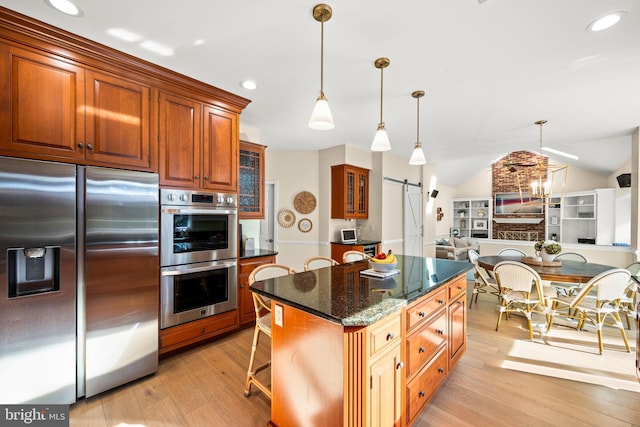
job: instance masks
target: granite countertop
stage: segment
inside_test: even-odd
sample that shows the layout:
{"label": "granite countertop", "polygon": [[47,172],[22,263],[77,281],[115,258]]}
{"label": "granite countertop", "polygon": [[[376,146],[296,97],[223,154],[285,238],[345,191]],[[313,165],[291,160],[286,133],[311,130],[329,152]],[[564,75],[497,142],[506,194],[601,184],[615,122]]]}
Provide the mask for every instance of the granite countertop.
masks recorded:
{"label": "granite countertop", "polygon": [[279,253],[276,251],[274,251],[262,249],[253,249],[255,250],[251,250],[245,251],[246,250],[241,250],[239,254],[239,259],[246,259],[258,257],[269,256],[277,255]]}
{"label": "granite countertop", "polygon": [[330,243],[334,244],[362,246],[376,244],[382,243],[379,241],[362,240],[358,239],[356,242],[352,243],[344,243],[340,241],[333,241]]}
{"label": "granite countertop", "polygon": [[384,279],[371,278],[359,273],[369,268],[367,261],[355,262],[256,282],[250,287],[252,291],[288,305],[345,326],[364,326],[369,325],[395,312],[414,300],[423,296],[444,285],[451,279],[473,268],[470,262],[397,255],[398,263],[396,269],[400,270],[400,274]]}

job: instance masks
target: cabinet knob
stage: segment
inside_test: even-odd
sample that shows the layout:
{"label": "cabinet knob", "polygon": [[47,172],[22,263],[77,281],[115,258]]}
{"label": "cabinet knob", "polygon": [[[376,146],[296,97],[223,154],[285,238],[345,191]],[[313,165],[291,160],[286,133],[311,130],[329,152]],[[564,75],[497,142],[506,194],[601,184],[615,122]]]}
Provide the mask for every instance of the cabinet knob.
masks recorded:
{"label": "cabinet knob", "polygon": [[445,304],[444,303],[444,300],[440,299],[438,299],[437,302],[441,305]]}
{"label": "cabinet knob", "polygon": [[401,361],[397,363],[396,368],[398,370],[404,367],[404,363]]}
{"label": "cabinet knob", "polygon": [[424,391],[420,391],[419,393],[419,397],[424,397],[425,395]]}
{"label": "cabinet knob", "polygon": [[92,144],[88,144],[87,147],[88,150],[92,150],[93,148]]}
{"label": "cabinet knob", "polygon": [[208,180],[209,178],[209,176],[205,176],[204,179],[204,180]]}
{"label": "cabinet knob", "polygon": [[81,142],[80,142],[77,144],[78,148],[82,149],[84,148],[84,144]]}
{"label": "cabinet knob", "polygon": [[444,334],[444,331],[439,329],[436,329],[437,334],[442,335]]}
{"label": "cabinet knob", "polygon": [[421,346],[420,348],[419,346],[419,353],[423,353],[425,352],[425,348]]}
{"label": "cabinet knob", "polygon": [[457,301],[458,306],[459,305],[462,305],[463,303],[461,301]]}
{"label": "cabinet knob", "polygon": [[206,331],[205,327],[204,329],[203,327],[200,331],[201,334],[204,334]]}
{"label": "cabinet knob", "polygon": [[392,340],[395,336],[394,334],[390,332],[390,334],[389,332],[386,338],[387,341]]}
{"label": "cabinet knob", "polygon": [[463,288],[461,286],[457,286],[458,291],[459,290],[462,290]]}
{"label": "cabinet knob", "polygon": [[444,373],[444,369],[442,368],[438,368],[438,373]]}
{"label": "cabinet knob", "polygon": [[199,174],[198,176],[197,174],[194,179],[197,180],[201,179],[200,178]]}
{"label": "cabinet knob", "polygon": [[419,313],[418,311],[418,316],[421,317],[425,317],[425,312],[421,311]]}
{"label": "cabinet knob", "polygon": [[240,287],[242,290],[245,286],[244,285],[240,285]]}

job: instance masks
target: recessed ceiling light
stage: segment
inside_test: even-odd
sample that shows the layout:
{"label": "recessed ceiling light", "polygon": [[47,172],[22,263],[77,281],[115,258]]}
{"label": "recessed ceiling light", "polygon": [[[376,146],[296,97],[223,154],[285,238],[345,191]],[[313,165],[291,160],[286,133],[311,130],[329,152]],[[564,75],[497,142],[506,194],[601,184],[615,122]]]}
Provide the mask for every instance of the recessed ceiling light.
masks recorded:
{"label": "recessed ceiling light", "polygon": [[547,147],[542,147],[541,150],[544,151],[552,153],[569,158],[576,160],[579,160],[578,156],[570,154],[554,149]]}
{"label": "recessed ceiling light", "polygon": [[257,89],[257,85],[254,81],[250,80],[245,80],[240,82],[240,86],[248,90],[253,90]]}
{"label": "recessed ceiling light", "polygon": [[107,31],[108,34],[115,37],[128,42],[136,42],[142,40],[142,36],[125,29],[119,28],[109,28]]}
{"label": "recessed ceiling light", "polygon": [[69,0],[45,0],[45,4],[46,3],[54,8],[59,11],[68,15],[78,17],[83,16],[83,11],[79,7]]}
{"label": "recessed ceiling light", "polygon": [[194,45],[197,46],[203,45],[205,41],[204,39],[198,39],[194,41]]}
{"label": "recessed ceiling light", "polygon": [[621,21],[625,17],[627,13],[623,11],[620,11],[609,14],[597,19],[587,26],[587,31],[598,32],[609,28],[615,25]]}
{"label": "recessed ceiling light", "polygon": [[173,56],[173,49],[156,42],[150,40],[146,40],[139,44],[139,46],[156,53],[165,56]]}

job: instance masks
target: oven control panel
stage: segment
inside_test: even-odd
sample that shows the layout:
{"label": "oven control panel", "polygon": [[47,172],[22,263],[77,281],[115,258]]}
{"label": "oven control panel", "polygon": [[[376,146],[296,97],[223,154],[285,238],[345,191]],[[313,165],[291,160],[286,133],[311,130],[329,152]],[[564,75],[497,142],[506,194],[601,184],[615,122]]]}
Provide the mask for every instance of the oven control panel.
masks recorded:
{"label": "oven control panel", "polygon": [[205,207],[214,207],[237,208],[237,195],[232,193],[221,193],[183,190],[175,189],[160,189],[160,205],[184,206]]}

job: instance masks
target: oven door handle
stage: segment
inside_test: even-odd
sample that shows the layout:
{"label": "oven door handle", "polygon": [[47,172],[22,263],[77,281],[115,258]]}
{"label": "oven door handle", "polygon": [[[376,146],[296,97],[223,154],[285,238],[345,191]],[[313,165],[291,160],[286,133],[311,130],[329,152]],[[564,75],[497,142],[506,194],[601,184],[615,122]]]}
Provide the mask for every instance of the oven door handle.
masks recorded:
{"label": "oven door handle", "polygon": [[180,208],[169,207],[165,207],[161,209],[161,213],[174,214],[204,214],[227,215],[237,215],[237,209],[220,209],[216,208],[202,209]]}
{"label": "oven door handle", "polygon": [[173,276],[186,274],[198,272],[216,270],[221,269],[225,269],[233,267],[237,265],[235,262],[230,262],[226,263],[224,262],[222,263],[217,263],[214,265],[210,265],[199,267],[192,267],[181,269],[166,270],[161,272],[161,276]]}

